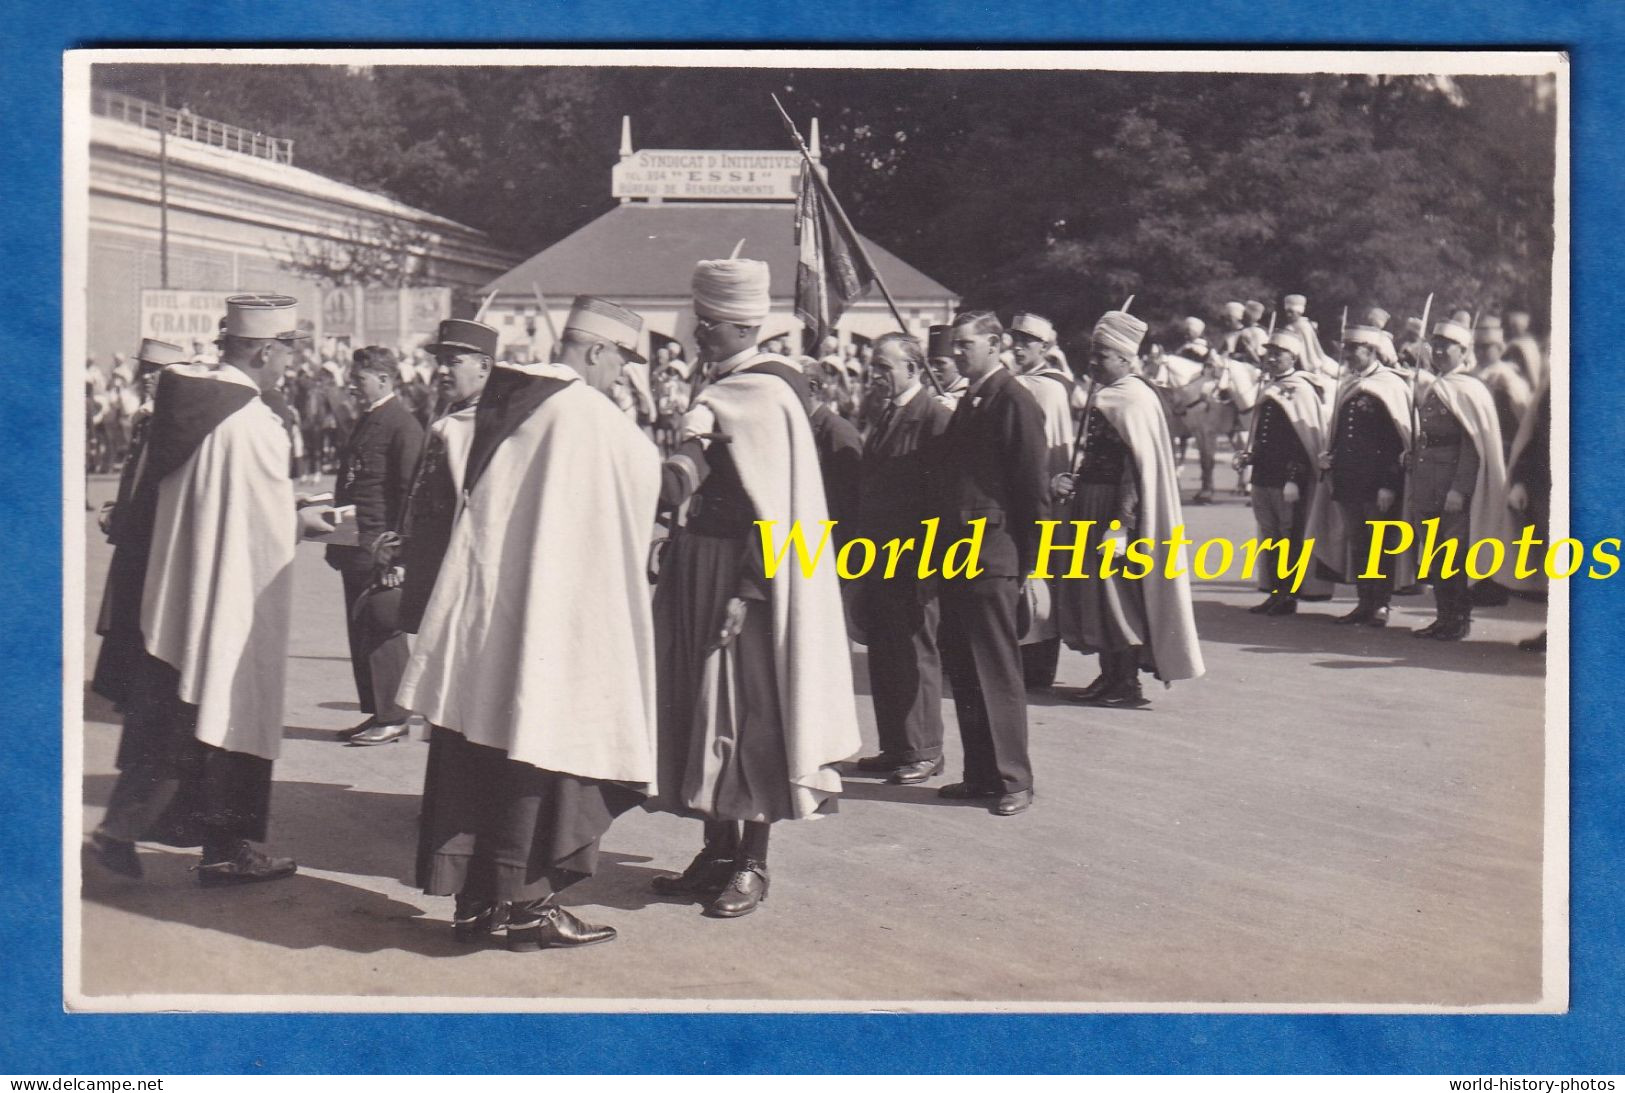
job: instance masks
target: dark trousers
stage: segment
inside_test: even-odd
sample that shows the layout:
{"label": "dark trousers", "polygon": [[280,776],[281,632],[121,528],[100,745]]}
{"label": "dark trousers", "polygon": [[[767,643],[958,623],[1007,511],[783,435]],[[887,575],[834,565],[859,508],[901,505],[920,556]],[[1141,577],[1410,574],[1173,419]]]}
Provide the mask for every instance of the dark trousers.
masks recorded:
{"label": "dark trousers", "polygon": [[944,730],[941,714],[942,669],[938,648],[939,603],[934,595],[921,602],[921,586],[915,580],[877,579],[862,585],[868,642],[868,668],[881,752],[901,764],[937,759],[942,753]]}
{"label": "dark trousers", "polygon": [[[387,693],[378,693],[373,668],[375,660],[381,653],[389,653],[386,644],[398,636],[396,632],[382,630],[369,622],[364,611],[357,618],[356,605],[372,583],[370,569],[341,569],[343,583],[349,649],[360,709],[365,713],[373,715],[382,723],[394,724],[406,721],[409,712],[396,705],[393,685]],[[393,684],[399,684],[399,674],[389,677]]]}
{"label": "dark trousers", "polygon": [[[1341,500],[1335,502],[1341,506],[1354,560],[1353,574],[1363,573],[1375,533],[1370,521],[1398,519],[1401,508],[1402,499],[1396,496],[1393,506],[1385,513],[1380,510],[1375,499],[1354,502]],[[1393,593],[1395,558],[1385,555],[1379,562],[1379,567],[1386,570],[1382,577],[1367,579],[1346,575],[1354,580],[1360,605],[1373,609],[1388,607]]]}
{"label": "dark trousers", "polygon": [[965,781],[977,787],[1010,793],[1031,788],[1026,698],[1016,623],[1020,579],[985,577],[974,581],[954,580],[943,582],[940,636],[943,667],[951,688],[965,756]]}
{"label": "dark trousers", "polygon": [[501,750],[472,743],[459,734],[435,725],[431,735],[420,821],[417,866],[417,883],[430,895],[459,895],[474,901],[530,901],[554,895],[596,871],[600,839],[617,816],[640,803],[642,795],[624,786],[545,771],[510,759]]}
{"label": "dark trousers", "polygon": [[119,772],[99,831],[126,843],[147,839],[178,847],[200,846],[225,853],[239,839],[264,840],[268,819],[272,764],[269,760],[201,743],[194,735],[199,708],[178,699],[178,674],[169,666],[147,655],[137,666],[124,706],[125,716],[117,758]]}

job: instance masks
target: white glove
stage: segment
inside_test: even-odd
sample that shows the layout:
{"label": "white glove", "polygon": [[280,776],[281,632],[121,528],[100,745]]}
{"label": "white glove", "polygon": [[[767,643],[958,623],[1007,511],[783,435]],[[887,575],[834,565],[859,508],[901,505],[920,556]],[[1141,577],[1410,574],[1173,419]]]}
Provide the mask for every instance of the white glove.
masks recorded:
{"label": "white glove", "polygon": [[695,436],[716,431],[716,421],[714,412],[707,406],[698,402],[683,415],[682,437],[685,441]]}

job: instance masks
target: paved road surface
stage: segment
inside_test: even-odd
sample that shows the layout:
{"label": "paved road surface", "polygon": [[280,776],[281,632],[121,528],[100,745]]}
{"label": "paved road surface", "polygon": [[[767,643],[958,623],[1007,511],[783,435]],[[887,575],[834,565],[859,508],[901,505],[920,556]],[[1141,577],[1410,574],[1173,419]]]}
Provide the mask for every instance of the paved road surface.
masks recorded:
{"label": "paved road surface", "polygon": [[[1541,995],[1542,661],[1511,644],[1541,628],[1543,608],[1523,602],[1481,613],[1471,641],[1456,646],[1413,640],[1406,631],[1432,616],[1428,598],[1400,599],[1389,631],[1332,627],[1325,619],[1349,604],[1315,605],[1296,618],[1262,619],[1244,612],[1257,596],[1238,579],[1198,584],[1196,608],[1208,677],[1155,692],[1152,710],[1099,711],[1064,700],[1095,675],[1094,659],[1064,652],[1057,693],[1034,698],[1031,729],[1038,804],[1014,819],[935,798],[934,789],[852,780],[837,818],[780,826],[773,837],[771,898],[757,914],[731,922],[703,918],[697,906],[653,897],[649,877],[685,864],[698,844],[698,824],[639,812],[621,818],[607,836],[601,873],[568,894],[582,916],[622,931],[613,945],[523,955],[458,946],[448,931],[451,899],[426,897],[408,884],[426,745],[418,740],[372,749],[343,748],[332,735],[357,721],[337,577],[307,545],[300,549],[284,756],[276,767],[271,846],[300,859],[297,878],[249,889],[200,891],[187,871],[194,854],[147,847],[145,884],[91,874],[83,890],[83,990],[100,1007],[131,994],[232,996],[203,1004],[256,1005],[244,995],[494,998],[510,1008],[649,998],[657,1003],[822,1000],[900,1008],[913,999],[982,1005],[993,1002],[1520,1004]],[[84,825],[96,823],[111,787],[118,718],[86,691]],[[1186,509],[1193,536],[1252,534],[1246,504],[1226,493],[1216,506]],[[110,552],[92,531],[88,562],[87,624],[94,613]],[[859,683],[866,741],[874,741],[866,681]],[[949,774],[960,767],[950,705]],[[91,501],[111,497],[111,482],[94,481]]]}

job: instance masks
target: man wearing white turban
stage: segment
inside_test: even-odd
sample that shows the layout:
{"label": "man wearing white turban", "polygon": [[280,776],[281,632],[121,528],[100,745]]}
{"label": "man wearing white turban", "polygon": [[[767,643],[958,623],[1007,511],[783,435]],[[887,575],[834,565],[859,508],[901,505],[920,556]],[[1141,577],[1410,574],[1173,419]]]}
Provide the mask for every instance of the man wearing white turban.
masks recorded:
{"label": "man wearing white turban", "polygon": [[710,374],[684,421],[683,442],[662,468],[661,505],[689,507],[662,558],[654,604],[658,674],[658,793],[649,807],[705,821],[703,848],[682,875],[657,877],[654,887],[663,894],[706,900],[711,917],[735,918],[752,912],[768,894],[767,847],[771,824],[832,811],[842,783],[835,766],[861,747],[844,615],[834,567],[824,563],[805,575],[790,558],[768,576],[758,521],[783,538],[799,525],[813,547],[829,514],[807,404],[806,380],[793,362],[760,352],[760,327],[770,311],[768,266],[756,260],[700,261],[692,282],[697,342]]}
{"label": "man wearing white turban", "polygon": [[1062,579],[1059,609],[1062,639],[1075,650],[1100,654],[1101,675],[1078,695],[1079,700],[1112,707],[1145,706],[1138,673],[1146,669],[1165,682],[1201,677],[1205,670],[1197,638],[1184,548],[1175,532],[1183,526],[1176,467],[1161,401],[1151,384],[1130,370],[1146,330],[1145,322],[1123,311],[1109,311],[1098,322],[1090,339],[1089,372],[1095,384],[1074,455],[1074,473],[1059,477],[1057,493],[1067,496],[1068,519],[1086,522],[1081,555],[1088,565],[1100,565],[1108,543],[1113,557],[1123,559],[1127,540],[1145,541],[1154,564],[1140,580],[1102,573],[1098,579]]}

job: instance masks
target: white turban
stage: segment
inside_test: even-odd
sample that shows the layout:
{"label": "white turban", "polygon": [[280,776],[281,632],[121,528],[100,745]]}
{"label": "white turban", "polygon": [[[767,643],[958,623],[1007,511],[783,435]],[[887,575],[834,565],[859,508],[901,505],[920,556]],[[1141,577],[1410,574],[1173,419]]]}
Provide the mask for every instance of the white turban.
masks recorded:
{"label": "white turban", "polygon": [[1128,357],[1136,356],[1147,329],[1147,323],[1124,311],[1107,311],[1096,324],[1091,337],[1092,344],[1098,347],[1117,351]]}
{"label": "white turban", "polygon": [[699,317],[748,325],[758,325],[767,318],[771,310],[769,266],[765,262],[751,259],[725,259],[699,261],[692,280],[692,290],[695,312]]}

